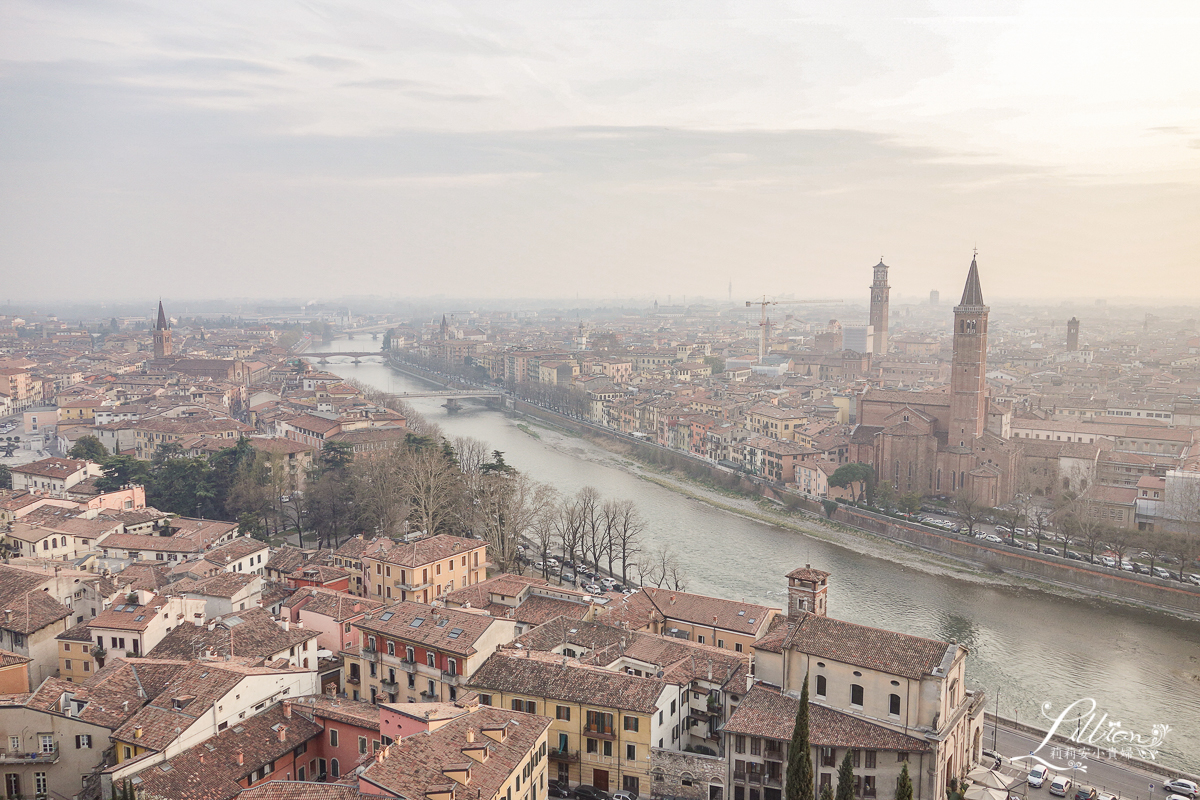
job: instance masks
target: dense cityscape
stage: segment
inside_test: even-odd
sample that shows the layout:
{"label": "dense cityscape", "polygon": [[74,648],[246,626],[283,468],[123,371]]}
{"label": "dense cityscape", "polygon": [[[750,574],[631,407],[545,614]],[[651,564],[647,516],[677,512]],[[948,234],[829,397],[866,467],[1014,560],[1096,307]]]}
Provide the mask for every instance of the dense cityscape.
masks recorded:
{"label": "dense cityscape", "polygon": [[2,0],[0,21],[0,800],[1200,800],[1200,61],[1200,6],[1180,0],[1101,5],[1077,0],[646,2],[283,0],[268,3]]}
{"label": "dense cityscape", "polygon": [[[1200,611],[1197,406],[1200,348],[1195,322],[1093,308],[1093,319],[1033,307],[992,313],[984,294],[987,270],[971,258],[960,302],[889,305],[889,266],[875,265],[864,302],[790,308],[788,299],[606,309],[436,312],[413,319],[331,305],[258,307],[233,317],[171,316],[161,301],[154,315],[65,322],[43,312],[4,316],[4,411],[3,720],[8,793],[87,797],[311,797],[315,791],[402,797],[466,788],[557,796],[781,800],[794,769],[807,769],[812,793],[926,798],[984,788],[1018,794],[1059,773],[1110,796],[1138,796],[1139,776],[1161,779],[1175,748],[1156,729],[1102,742],[1078,734],[1092,719],[1064,706],[1075,731],[997,714],[963,644],[839,619],[826,594],[839,577],[815,564],[764,564],[780,605],[749,602],[693,584],[682,530],[650,538],[650,520],[635,501],[538,480],[487,442],[445,431],[463,415],[502,418],[532,437],[558,430],[596,443],[666,477],[760,503],[804,529],[849,531],[898,551],[933,551],[1000,584],[1017,577],[1042,592],[1091,597],[1097,622],[1108,604],[1137,605],[1194,620]],[[351,377],[370,361],[423,388],[396,393]],[[1036,762],[998,745],[999,728],[1036,754]],[[1055,765],[1048,748],[1080,753]]]}

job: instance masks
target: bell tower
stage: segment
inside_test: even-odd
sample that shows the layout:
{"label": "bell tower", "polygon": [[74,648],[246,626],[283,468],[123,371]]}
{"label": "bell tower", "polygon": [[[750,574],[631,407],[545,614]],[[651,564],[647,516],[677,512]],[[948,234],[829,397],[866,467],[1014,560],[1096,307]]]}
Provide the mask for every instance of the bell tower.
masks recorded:
{"label": "bell tower", "polygon": [[161,300],[158,306],[158,317],[153,336],[155,359],[162,359],[171,356],[173,352],[172,335]]}
{"label": "bell tower", "polygon": [[803,568],[799,568],[788,574],[788,619],[797,619],[804,613],[811,613],[821,616],[827,616],[827,602],[826,595],[830,573],[814,569],[809,564]]}
{"label": "bell tower", "polygon": [[1067,324],[1067,350],[1072,351],[1076,351],[1080,348],[1078,346],[1079,338],[1079,328],[1080,324],[1078,318],[1072,317]]}
{"label": "bell tower", "polygon": [[948,445],[973,447],[974,439],[983,433],[987,420],[986,368],[988,308],[983,301],[976,258],[973,257],[960,303],[954,309],[953,352],[951,382],[951,417],[948,429]]}
{"label": "bell tower", "polygon": [[879,356],[886,355],[888,348],[888,319],[890,287],[887,282],[888,276],[888,266],[884,264],[881,257],[880,262],[874,266],[874,278],[870,288],[870,314],[869,321],[873,329],[872,349],[874,354]]}

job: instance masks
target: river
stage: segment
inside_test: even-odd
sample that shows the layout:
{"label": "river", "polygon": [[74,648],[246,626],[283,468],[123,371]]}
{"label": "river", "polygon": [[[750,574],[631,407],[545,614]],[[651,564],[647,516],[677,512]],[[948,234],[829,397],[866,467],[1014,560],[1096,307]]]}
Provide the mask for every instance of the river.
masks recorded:
{"label": "river", "polygon": [[[669,541],[678,553],[692,592],[784,607],[787,572],[806,563],[830,572],[829,614],[840,619],[929,638],[957,640],[969,647],[968,682],[988,691],[987,709],[1021,721],[1048,727],[1039,710],[1046,703],[1054,715],[1076,700],[1091,698],[1126,730],[1148,735],[1155,724],[1172,726],[1157,756],[1165,769],[1200,770],[1200,625],[1158,613],[1017,587],[985,584],[917,569],[919,558],[902,551],[894,558],[878,558],[841,545],[726,512],[637,477],[625,459],[584,440],[533,425],[533,436],[504,414],[467,403],[460,414],[449,415],[436,399],[417,399],[411,405],[451,436],[471,436],[505,453],[506,462],[567,494],[592,485],[606,498],[635,500],[647,522],[647,550]],[[336,357],[325,369],[393,393],[413,392],[429,388],[373,360],[355,365]],[[310,351],[377,348],[377,342],[319,344]]]}

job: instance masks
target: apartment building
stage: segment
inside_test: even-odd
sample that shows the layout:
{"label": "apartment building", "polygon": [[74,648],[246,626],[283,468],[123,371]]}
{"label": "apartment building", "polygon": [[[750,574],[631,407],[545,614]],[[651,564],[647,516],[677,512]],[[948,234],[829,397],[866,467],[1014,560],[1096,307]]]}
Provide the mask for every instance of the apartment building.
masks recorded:
{"label": "apartment building", "polygon": [[486,575],[486,543],[481,540],[441,534],[409,543],[403,543],[385,538],[374,539],[362,553],[362,573],[368,596],[378,599],[427,603],[449,592],[481,581]]}

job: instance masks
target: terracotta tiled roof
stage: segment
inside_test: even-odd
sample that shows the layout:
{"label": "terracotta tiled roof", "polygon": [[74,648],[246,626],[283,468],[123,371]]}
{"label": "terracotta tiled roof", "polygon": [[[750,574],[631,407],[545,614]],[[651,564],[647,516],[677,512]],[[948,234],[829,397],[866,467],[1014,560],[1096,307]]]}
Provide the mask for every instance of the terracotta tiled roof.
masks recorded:
{"label": "terracotta tiled roof", "polygon": [[361,793],[356,785],[292,781],[272,780],[242,791],[238,796],[238,800],[356,800],[381,796]]}
{"label": "terracotta tiled roof", "polygon": [[530,596],[511,612],[510,618],[524,624],[539,625],[559,617],[565,617],[580,621],[589,613],[590,604],[535,594]]}
{"label": "terracotta tiled roof", "polygon": [[206,650],[221,654],[250,657],[271,657],[307,641],[316,639],[319,634],[317,630],[293,627],[286,631],[271,616],[265,609],[257,607],[215,618],[205,625],[179,624],[146,654],[146,658],[193,659]]}
{"label": "terracotta tiled roof", "polygon": [[502,624],[490,617],[453,609],[439,608],[410,601],[395,604],[368,614],[354,625],[365,632],[374,633],[401,641],[429,647],[445,652],[468,656],[477,653],[474,644],[492,624]]}
{"label": "terracotta tiled roof", "polygon": [[512,650],[500,650],[488,658],[469,679],[471,688],[480,692],[497,691],[647,713],[653,712],[667,682],[659,678],[636,676],[580,664],[579,660]]}
{"label": "terracotta tiled roof", "polygon": [[298,589],[285,601],[284,606],[290,609],[302,609],[307,612],[327,617],[340,622],[383,608],[383,603],[377,600],[349,595],[343,592],[316,587],[303,587]]}
{"label": "terracotta tiled roof", "polygon": [[949,649],[957,647],[953,644],[866,626],[804,612],[795,623],[790,624],[784,647],[808,654],[915,679],[928,675],[941,664]]}
{"label": "terracotta tiled roof", "polygon": [[675,619],[692,624],[717,627],[721,629],[757,637],[762,632],[766,631],[770,615],[779,611],[766,606],[644,586],[642,590],[666,619]]}
{"label": "terracotta tiled roof", "polygon": [[[385,755],[361,774],[361,780],[384,789],[394,796],[420,798],[435,787],[454,783],[442,772],[445,766],[461,763],[470,765],[470,789],[480,797],[490,798],[496,795],[512,773],[520,769],[551,724],[551,718],[482,706],[477,711],[450,721],[434,731],[418,733],[390,746]],[[487,746],[487,760],[480,764],[462,751],[469,746]],[[506,734],[503,742],[497,742],[482,732],[492,728],[503,728]]]}
{"label": "terracotta tiled roof", "polygon": [[184,800],[231,800],[243,790],[239,783],[263,766],[283,757],[301,744],[322,734],[321,726],[298,715],[285,719],[281,705],[277,705],[242,721],[204,742],[189,749],[160,764],[148,767],[137,774],[134,781],[136,788],[147,796]]}
{"label": "terracotta tiled roof", "polygon": [[266,543],[247,537],[243,536],[232,540],[212,550],[204,556],[205,560],[223,567],[228,563],[235,562],[239,559],[270,548]]}
{"label": "terracotta tiled roof", "polygon": [[459,554],[486,547],[482,540],[440,534],[408,544],[398,544],[389,539],[382,538],[374,540],[371,547],[364,552],[363,556],[406,568],[419,567]]}
{"label": "terracotta tiled roof", "polygon": [[[187,589],[188,593],[228,599],[233,597],[251,584],[261,580],[260,576],[246,573],[222,573],[193,582]],[[176,592],[183,591],[176,588]]]}
{"label": "terracotta tiled roof", "polygon": [[10,467],[12,472],[17,473],[55,479],[64,479],[86,468],[87,462],[82,460],[58,458],[53,457],[23,465]]}
{"label": "terracotta tiled roof", "polygon": [[320,694],[306,696],[283,701],[293,707],[293,713],[299,713],[309,718],[322,717],[375,730],[380,729],[379,706],[368,702],[337,698]]}
{"label": "terracotta tiled roof", "polygon": [[[930,743],[874,723],[853,715],[810,703],[810,741],[815,746],[918,752],[931,750]],[[798,700],[762,684],[756,684],[751,688],[723,728],[726,733],[765,737],[786,742],[791,740],[799,707]]]}
{"label": "terracotta tiled roof", "polygon": [[13,613],[0,615],[0,629],[26,635],[42,629],[72,615],[70,610],[39,589],[47,578],[5,565],[0,565],[0,609]]}

